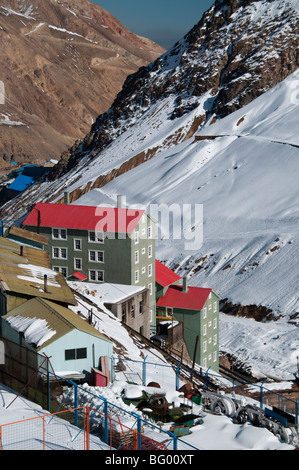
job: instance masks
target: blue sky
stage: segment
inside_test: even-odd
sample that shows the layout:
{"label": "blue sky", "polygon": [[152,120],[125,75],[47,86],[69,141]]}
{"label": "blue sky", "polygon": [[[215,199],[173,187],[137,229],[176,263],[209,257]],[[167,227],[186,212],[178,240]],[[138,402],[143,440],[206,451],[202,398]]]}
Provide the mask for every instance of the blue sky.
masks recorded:
{"label": "blue sky", "polygon": [[153,40],[167,49],[174,45],[175,42],[180,39],[201,19],[202,15],[214,2],[214,0],[150,0],[146,1],[142,0],[90,0],[98,4],[118,19],[126,28],[135,33]]}

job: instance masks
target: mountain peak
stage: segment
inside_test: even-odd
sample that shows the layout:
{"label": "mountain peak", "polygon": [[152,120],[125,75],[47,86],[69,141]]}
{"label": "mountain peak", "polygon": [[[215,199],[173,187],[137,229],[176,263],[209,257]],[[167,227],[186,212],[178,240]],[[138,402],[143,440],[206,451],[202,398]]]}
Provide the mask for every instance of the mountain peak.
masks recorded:
{"label": "mountain peak", "polygon": [[191,128],[182,131],[180,139],[195,133],[199,128],[226,116],[250,102],[283,80],[299,67],[298,45],[299,29],[299,0],[261,0],[257,1],[243,0],[216,0],[215,4],[209,9],[192,29],[168,51],[147,66],[141,68],[135,73],[127,77],[123,87],[109,110],[97,118],[90,131],[80,144],[71,151],[68,158],[64,157],[52,173],[52,179],[74,167],[87,152],[92,158],[153,107],[163,107],[167,98],[169,107],[168,120],[176,120],[191,112],[195,112],[196,116]]}

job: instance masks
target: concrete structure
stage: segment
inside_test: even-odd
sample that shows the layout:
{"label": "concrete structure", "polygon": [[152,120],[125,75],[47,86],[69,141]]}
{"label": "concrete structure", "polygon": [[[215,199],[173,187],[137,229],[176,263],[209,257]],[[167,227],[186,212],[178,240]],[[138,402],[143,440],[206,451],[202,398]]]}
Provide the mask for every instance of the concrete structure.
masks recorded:
{"label": "concrete structure", "polygon": [[143,287],[123,285],[103,283],[104,284],[93,284],[87,283],[86,288],[94,293],[96,299],[101,299],[101,303],[117,317],[122,322],[144,336],[148,338],[150,337],[150,320],[149,297],[149,290]]}

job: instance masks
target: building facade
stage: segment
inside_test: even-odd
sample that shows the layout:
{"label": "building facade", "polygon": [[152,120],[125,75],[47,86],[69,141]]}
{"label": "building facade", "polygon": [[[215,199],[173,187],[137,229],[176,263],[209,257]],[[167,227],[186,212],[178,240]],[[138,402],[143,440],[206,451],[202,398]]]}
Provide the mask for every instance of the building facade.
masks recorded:
{"label": "building facade", "polygon": [[117,208],[105,207],[79,206],[67,204],[37,204],[23,223],[23,227],[30,231],[38,232],[48,238],[48,244],[47,249],[50,256],[53,270],[61,272],[66,279],[77,272],[89,282],[122,284],[146,287],[149,291],[149,308],[151,330],[155,329],[156,320],[155,315],[155,222],[142,210],[124,209],[119,198]]}
{"label": "building facade", "polygon": [[[219,369],[219,297],[212,289],[188,286],[187,278],[182,279],[182,285],[178,285],[177,280],[177,276],[170,270],[168,275],[164,266],[157,264],[156,268],[157,284],[157,310],[156,314],[158,323],[169,322],[178,322],[183,324],[183,332],[184,340],[188,350],[189,356],[199,365],[205,368],[210,368],[218,373]],[[173,280],[175,284],[168,284]]]}

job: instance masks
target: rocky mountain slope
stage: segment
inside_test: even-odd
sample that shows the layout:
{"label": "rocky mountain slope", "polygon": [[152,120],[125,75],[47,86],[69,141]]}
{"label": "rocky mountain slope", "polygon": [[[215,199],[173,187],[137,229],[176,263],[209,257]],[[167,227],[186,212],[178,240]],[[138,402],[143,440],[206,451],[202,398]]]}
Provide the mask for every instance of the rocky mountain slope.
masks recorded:
{"label": "rocky mountain slope", "polygon": [[194,120],[188,129],[178,129],[175,135],[168,136],[168,142],[180,141],[193,134],[203,125],[225,116],[245,105],[284,79],[299,66],[298,38],[299,26],[298,15],[299,5],[298,0],[258,0],[216,0],[215,4],[208,10],[190,32],[170,50],[151,64],[128,77],[122,90],[107,113],[100,115],[81,144],[73,149],[68,156],[64,155],[59,165],[52,174],[53,179],[74,167],[87,152],[94,157],[147,111],[156,107],[156,114],[165,106],[165,99],[169,99],[169,120],[176,120],[192,110],[197,110]]}
{"label": "rocky mountain slope", "polygon": [[[91,204],[115,203],[117,193],[126,195],[129,205],[142,204],[150,208],[151,204],[204,205],[204,243],[195,250],[186,250],[184,237],[177,239],[166,237],[167,222],[161,224],[160,236],[157,242],[157,257],[177,269],[180,274],[188,274],[193,285],[213,287],[220,296],[235,305],[245,306],[256,305],[261,309],[253,314],[271,314],[271,318],[285,317],[291,320],[298,318],[299,307],[297,287],[298,241],[298,128],[298,30],[299,0],[249,1],[216,1],[195,28],[158,60],[129,76],[111,108],[97,119],[90,132],[56,167],[49,180],[38,184],[2,208],[2,217],[21,220],[36,201],[62,201],[64,191],[70,192],[72,202]],[[191,221],[192,214],[184,220],[184,233],[190,237],[201,220]],[[246,314],[253,315],[248,306]]]}
{"label": "rocky mountain slope", "polygon": [[147,39],[135,35],[123,27],[120,22],[101,7],[86,0],[2,0],[0,8],[0,79],[5,88],[5,103],[0,103],[0,160],[6,166],[12,159],[21,162],[42,162],[50,158],[59,159],[60,155],[79,138],[83,138],[98,115],[106,111],[110,106],[121,88],[126,77],[162,54],[164,49]]}

